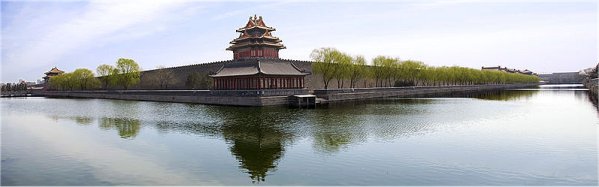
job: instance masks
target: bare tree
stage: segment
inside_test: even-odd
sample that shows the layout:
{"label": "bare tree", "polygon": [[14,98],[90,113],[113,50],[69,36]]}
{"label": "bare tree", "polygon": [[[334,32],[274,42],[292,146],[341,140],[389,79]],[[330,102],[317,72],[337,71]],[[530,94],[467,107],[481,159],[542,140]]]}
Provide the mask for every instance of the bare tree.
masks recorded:
{"label": "bare tree", "polygon": [[147,80],[151,82],[151,84],[160,89],[167,89],[174,84],[175,84],[179,81],[178,80],[172,70],[164,67],[162,65],[157,67],[157,69],[152,72],[145,75],[143,76],[150,76]]}

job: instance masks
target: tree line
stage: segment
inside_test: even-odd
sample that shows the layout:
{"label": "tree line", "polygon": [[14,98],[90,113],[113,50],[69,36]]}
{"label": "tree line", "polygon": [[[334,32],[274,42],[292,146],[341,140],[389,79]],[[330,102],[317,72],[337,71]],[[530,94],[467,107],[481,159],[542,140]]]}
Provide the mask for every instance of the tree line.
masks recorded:
{"label": "tree line", "polygon": [[[355,88],[360,80],[364,80],[364,87],[389,87],[412,86],[433,86],[456,85],[500,84],[525,83],[533,83],[541,81],[537,76],[514,73],[510,73],[499,71],[484,71],[470,68],[455,66],[445,66],[437,67],[427,65],[420,61],[410,60],[401,60],[398,58],[386,56],[378,56],[372,59],[372,65],[367,65],[366,60],[362,55],[352,56],[333,48],[321,48],[313,50],[310,56],[314,62],[312,65],[314,73],[319,74],[322,78],[325,89],[328,89],[331,81],[336,80],[338,88],[344,88],[347,80],[349,83],[348,88]],[[366,81],[371,81],[375,84],[366,85]]]}
{"label": "tree line", "polygon": [[[96,69],[96,74],[91,70],[84,68],[80,68],[70,72],[51,77],[48,84],[50,89],[55,90],[87,90],[100,89],[119,88],[128,89],[140,83],[141,81],[141,68],[133,59],[121,58],[116,61],[115,66],[106,64],[99,65]],[[172,85],[180,83],[173,71],[163,66],[158,66],[156,70],[144,73],[144,82],[155,88],[164,89],[170,89]],[[187,88],[192,89],[208,89],[213,85],[208,73],[195,72],[188,75],[184,83]]]}
{"label": "tree line", "polygon": [[110,86],[119,86],[127,89],[140,82],[140,67],[133,59],[121,58],[116,61],[116,66],[104,64],[98,66],[96,70],[98,76],[97,79],[93,71],[85,68],[81,68],[77,69],[72,72],[64,73],[50,78],[49,83],[50,89],[59,90],[85,90],[102,88],[106,89]]}
{"label": "tree line", "polygon": [[25,82],[22,82],[18,83],[2,83],[0,87],[2,88],[0,90],[3,92],[20,91],[26,91],[27,89],[27,84]]}

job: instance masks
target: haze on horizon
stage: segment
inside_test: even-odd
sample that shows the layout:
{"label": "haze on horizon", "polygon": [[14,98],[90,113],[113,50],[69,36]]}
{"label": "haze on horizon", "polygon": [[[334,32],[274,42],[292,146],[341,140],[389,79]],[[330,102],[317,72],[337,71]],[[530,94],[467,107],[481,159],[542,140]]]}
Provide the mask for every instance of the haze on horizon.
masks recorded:
{"label": "haze on horizon", "polygon": [[476,68],[499,65],[519,69],[527,69],[540,73],[578,71],[598,64],[597,30],[598,2],[593,0],[565,1],[429,1],[334,1],[330,2],[302,1],[254,1],[250,2],[228,1],[224,2],[202,1],[1,1],[2,43],[1,82],[15,82],[20,79],[31,81],[40,80],[44,73],[54,66],[66,71],[72,71],[77,68],[87,68],[94,71],[100,64],[113,64],[121,57],[135,59],[145,71],[161,65],[169,67],[233,59],[232,53],[226,50],[230,41],[239,35],[234,31],[245,24],[249,16],[258,15],[263,17],[267,25],[278,29],[272,34],[282,39],[287,48],[280,52],[281,57],[286,59],[309,60],[309,54],[314,48],[333,47],[353,55],[365,55],[367,59],[382,55],[422,61],[428,65],[449,66],[455,65]]}

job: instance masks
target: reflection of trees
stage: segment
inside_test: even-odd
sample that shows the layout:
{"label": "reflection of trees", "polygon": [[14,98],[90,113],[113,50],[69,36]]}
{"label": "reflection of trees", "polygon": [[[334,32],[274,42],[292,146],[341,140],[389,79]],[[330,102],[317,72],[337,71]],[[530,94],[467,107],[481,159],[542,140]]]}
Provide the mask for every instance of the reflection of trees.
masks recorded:
{"label": "reflection of trees", "polygon": [[421,134],[429,130],[430,126],[433,122],[429,119],[431,115],[436,115],[430,110],[434,110],[435,100],[431,99],[384,98],[380,99],[334,104],[323,110],[318,109],[314,111],[314,116],[308,117],[313,124],[312,133],[315,148],[326,153],[332,153],[337,152],[350,145],[365,142],[370,134],[377,138],[389,139],[393,139],[399,136],[407,136]]}
{"label": "reflection of trees", "polygon": [[99,127],[102,129],[107,130],[116,129],[118,132],[121,138],[134,138],[139,132],[141,126],[140,121],[136,119],[122,118],[107,118],[105,117],[100,119]]}
{"label": "reflection of trees", "polygon": [[532,97],[539,92],[539,90],[503,90],[499,91],[493,91],[474,94],[473,97],[481,99],[490,100],[508,101],[512,100],[525,99],[533,98]]}
{"label": "reflection of trees", "polygon": [[521,99],[527,99],[532,97],[540,90],[492,90],[488,91],[484,91],[464,92],[442,93],[438,94],[427,94],[423,96],[434,98],[435,97],[465,98],[477,98],[479,99],[490,100],[507,101]]}
{"label": "reflection of trees", "polygon": [[318,111],[314,113],[314,122],[312,131],[314,142],[314,147],[318,150],[328,153],[332,153],[337,152],[343,148],[348,146],[351,142],[364,141],[366,134],[360,120],[357,119],[357,114],[353,114],[353,107],[340,107],[338,108],[331,108]]}
{"label": "reflection of trees", "polygon": [[595,108],[599,113],[599,104],[598,106],[599,101],[599,97],[595,94],[589,91],[587,91],[588,96],[588,100],[592,103]]}
{"label": "reflection of trees", "polygon": [[89,117],[77,116],[78,117],[74,117],[75,122],[82,125],[88,125],[92,124],[93,119]]}
{"label": "reflection of trees", "polygon": [[[225,107],[216,107],[209,111],[224,118],[223,124],[217,129],[231,145],[230,150],[240,163],[240,167],[246,169],[253,182],[257,182],[264,181],[268,171],[272,171],[276,168],[277,162],[283,154],[285,144],[291,141],[293,135],[291,127],[287,123],[294,120],[285,109],[268,107],[249,110],[247,108]],[[203,130],[216,130],[208,127]]]}

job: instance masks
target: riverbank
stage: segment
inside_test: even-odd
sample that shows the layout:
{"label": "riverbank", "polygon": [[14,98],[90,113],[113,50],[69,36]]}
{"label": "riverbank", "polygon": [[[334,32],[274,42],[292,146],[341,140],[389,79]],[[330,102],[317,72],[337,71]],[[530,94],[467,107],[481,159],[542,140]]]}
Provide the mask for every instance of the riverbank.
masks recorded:
{"label": "riverbank", "polygon": [[523,88],[535,86],[540,84],[510,84],[500,85],[494,84],[496,85],[475,85],[453,86],[416,87],[403,87],[381,88],[370,88],[348,89],[315,90],[314,93],[318,98],[321,98],[330,103],[347,101],[368,99],[390,97],[420,97],[432,94],[447,94],[465,92],[478,92],[495,90]]}
{"label": "riverbank", "polygon": [[110,99],[127,100],[148,101],[169,102],[206,104],[213,105],[248,106],[261,106],[284,105],[288,105],[288,95],[307,94],[307,89],[281,89],[279,90],[193,90],[105,90],[83,91],[49,91],[41,93],[47,97],[87,98]]}
{"label": "riverbank", "polygon": [[[287,90],[182,90],[113,90],[83,91],[47,91],[42,93],[43,96],[50,97],[87,98],[111,99],[166,102],[193,103],[215,105],[246,106],[262,106],[289,105],[291,101],[290,97],[294,95],[301,95],[309,93],[307,89],[291,89]],[[472,92],[520,88],[535,86],[539,84],[509,84],[505,85],[479,85],[457,86],[417,87],[368,88],[348,89],[313,90],[313,94],[320,99],[316,101],[320,104],[378,98],[391,97],[415,97],[430,94],[439,94],[459,92]]]}
{"label": "riverbank", "polygon": [[596,96],[599,92],[599,78],[592,79],[586,78],[585,80],[584,78],[583,85],[590,90],[588,91],[590,92]]}
{"label": "riverbank", "polygon": [[[274,186],[297,185],[379,185],[383,186],[470,185],[597,185],[597,126],[599,118],[596,110],[589,101],[585,89],[556,89],[544,86],[534,89],[488,91],[476,96],[467,94],[459,98],[404,99],[374,99],[369,101],[332,104],[325,109],[301,110],[285,107],[222,107],[206,105],[157,102],[122,101],[102,99],[16,99],[2,98],[2,185],[169,185],[173,186],[194,185],[224,185],[233,186],[256,185]],[[294,176],[301,176],[311,172],[309,180]]]}

